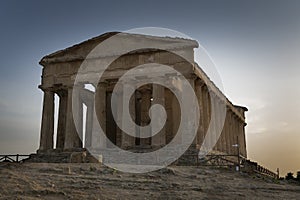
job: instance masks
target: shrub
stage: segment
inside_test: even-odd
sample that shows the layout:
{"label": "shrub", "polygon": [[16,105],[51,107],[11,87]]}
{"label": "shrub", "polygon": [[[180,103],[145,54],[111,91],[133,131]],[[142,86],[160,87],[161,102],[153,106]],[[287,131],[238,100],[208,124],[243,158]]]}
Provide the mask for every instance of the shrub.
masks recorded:
{"label": "shrub", "polygon": [[299,182],[300,182],[300,171],[297,172],[296,180]]}
{"label": "shrub", "polygon": [[291,172],[287,173],[287,174],[285,178],[287,180],[293,180],[294,179],[293,174],[294,173]]}

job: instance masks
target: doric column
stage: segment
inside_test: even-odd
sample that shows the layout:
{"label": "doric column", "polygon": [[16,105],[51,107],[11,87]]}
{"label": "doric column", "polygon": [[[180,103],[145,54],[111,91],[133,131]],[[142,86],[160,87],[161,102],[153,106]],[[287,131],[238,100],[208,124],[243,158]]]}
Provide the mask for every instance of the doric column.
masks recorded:
{"label": "doric column", "polygon": [[231,138],[231,114],[229,109],[231,108],[227,108],[226,117],[226,121],[225,125],[226,135],[227,152],[228,154],[232,154],[232,145],[231,141],[232,143]]}
{"label": "doric column", "polygon": [[210,134],[207,137],[208,141],[207,144],[213,148],[212,144],[213,136],[212,131],[211,133],[212,129],[212,107],[211,100],[212,102],[211,98],[209,88],[208,88],[205,93],[206,110],[207,122],[206,120],[207,134],[205,135]]}
{"label": "doric column", "polygon": [[217,150],[221,152],[223,151],[223,136],[221,130],[222,132],[221,121],[221,115],[222,117],[221,112],[222,112],[221,108],[221,104],[218,96],[216,96],[215,108],[216,110],[216,127],[215,127],[217,139]]}
{"label": "doric column", "polygon": [[238,142],[240,147],[239,146],[240,150],[240,154],[244,156],[244,139],[243,135],[242,120],[239,118],[237,118],[236,122],[238,138]]}
{"label": "doric column", "polygon": [[[117,125],[116,130],[116,145],[119,147],[123,146],[122,145],[122,138],[124,133],[122,129],[123,117],[123,93],[122,89],[118,91],[114,91],[116,96],[117,96],[116,104],[116,114],[115,112]],[[119,82],[118,84],[120,84]]]}
{"label": "doric column", "polygon": [[205,148],[206,151],[208,145],[210,144],[210,140],[208,134],[208,129],[210,121],[209,106],[209,102],[208,89],[206,85],[203,85],[202,90],[202,95],[203,115],[202,114],[203,120],[203,131],[204,129],[203,136],[203,142],[205,138],[206,140],[206,142],[204,143],[202,142],[203,146],[204,145],[206,146],[201,148]]}
{"label": "doric column", "polygon": [[92,138],[93,122],[93,117],[94,107],[94,103],[92,102],[87,104],[86,103],[87,108],[86,113],[86,122],[85,139],[85,146],[86,148],[90,148],[92,144]]}
{"label": "doric column", "polygon": [[[156,116],[152,113],[151,112],[152,118],[151,116],[152,120],[157,119],[158,123],[159,123],[158,126],[163,126],[163,127],[157,134],[152,137],[152,145],[160,147],[166,144],[166,127],[163,123],[162,116]],[[152,95],[153,99],[152,101],[152,105],[159,104],[163,106],[166,110],[165,101],[165,90],[163,86],[157,84],[153,84],[152,91]]]}
{"label": "doric column", "polygon": [[[144,126],[149,125],[150,121],[149,110],[150,110],[151,102],[151,90],[146,88],[141,90],[142,95],[141,96],[141,126]],[[147,138],[141,138],[140,141],[141,141],[140,144],[143,145],[150,145],[151,143],[151,132],[149,131],[148,135],[150,136]]]}
{"label": "doric column", "polygon": [[213,148],[213,150],[219,150],[218,147],[218,141],[219,143],[217,136],[217,114],[218,116],[217,109],[217,102],[216,104],[217,98],[216,100],[217,96],[213,93],[213,91],[210,92],[211,102],[211,131],[212,129],[211,136],[212,144],[214,145]]}
{"label": "doric column", "polygon": [[221,147],[220,145],[220,149],[224,154],[226,151],[226,135],[224,129],[225,131],[225,119],[223,118],[226,118],[226,103],[221,100],[220,100],[218,104],[219,111],[223,113],[219,115],[218,119],[219,127],[220,132],[221,130],[220,141],[221,141],[220,143]]}
{"label": "doric column", "polygon": [[234,116],[231,110],[230,115],[230,131],[231,147],[231,152],[232,154],[236,154],[237,153],[236,148],[236,147],[232,145],[236,144],[236,137],[234,123]]}
{"label": "doric column", "polygon": [[165,92],[165,106],[167,113],[166,130],[166,143],[168,143],[172,140],[173,136],[172,134],[173,132],[173,125],[172,106],[173,96],[174,96],[172,92],[168,89],[166,89]]}
{"label": "doric column", "polygon": [[221,135],[222,139],[222,152],[224,153],[228,153],[228,144],[227,137],[228,139],[227,132],[227,107],[225,102],[224,104],[224,108],[225,106],[224,111],[225,112],[224,117],[225,117],[223,126],[222,127],[222,131]]}
{"label": "doric column", "polygon": [[86,107],[85,130],[85,136],[84,141],[81,142],[85,143],[82,145],[87,148],[91,148],[92,135],[93,123],[94,104],[95,92],[92,91],[85,88],[82,88],[79,93],[80,93],[80,99],[82,103],[83,106],[83,103]]}
{"label": "doric column", "polygon": [[242,150],[243,146],[242,143],[242,135],[240,127],[240,119],[237,117],[235,121],[237,134],[238,139],[237,143],[238,141],[239,146],[240,154],[242,154]]}
{"label": "doric column", "polygon": [[[176,95],[172,95],[171,103],[172,113],[172,138],[173,138],[178,134],[182,134],[179,129],[179,124],[180,126],[181,119],[180,119],[182,114],[180,108],[180,101],[181,100],[177,99]],[[181,143],[181,137],[178,136],[179,139],[174,141],[176,144]]]}
{"label": "doric column", "polygon": [[[239,120],[238,116],[235,115],[234,119],[235,133],[235,137],[234,135],[235,139],[235,144],[238,144],[240,149],[241,147],[241,138],[239,128]],[[236,152],[238,152],[237,150]]]}
{"label": "doric column", "polygon": [[[77,90],[73,90],[73,88],[68,88],[68,100],[67,105],[66,126],[66,131],[64,147],[65,150],[76,148],[82,148],[82,139],[81,141],[82,135],[82,119],[83,115],[82,110],[82,103],[79,98],[79,91]],[[72,93],[75,92],[73,95],[74,95],[74,102],[72,102]],[[76,129],[76,128],[75,123],[77,123],[78,133]]]}
{"label": "doric column", "polygon": [[[238,144],[239,146],[239,150],[241,150],[241,137],[239,129],[239,120],[238,116],[235,116],[234,119],[235,134],[234,138],[235,136],[235,144]],[[237,151],[236,151],[237,153],[239,152]]]}
{"label": "doric column", "polygon": [[230,122],[231,124],[230,119],[230,113],[229,109],[231,108],[227,108],[226,117],[226,121],[225,119],[226,123],[225,122],[226,126],[226,133],[227,149],[227,153],[230,154],[231,154],[232,150],[231,137]]}
{"label": "doric column", "polygon": [[[124,150],[125,149],[131,148],[135,146],[135,137],[133,137],[122,131],[123,130],[127,130],[136,135],[136,131],[135,127],[136,123],[135,119],[136,115],[136,101],[135,92],[134,92],[132,97],[130,96],[125,96],[125,93],[123,92],[121,97],[119,100],[118,107],[120,104],[120,108],[122,108],[122,112],[120,113],[118,113],[118,120],[120,120],[120,124],[122,125],[121,136],[121,146]],[[126,115],[125,114],[123,111],[124,106],[130,106],[129,107],[129,112],[133,122],[135,123],[131,125],[126,123],[122,123],[122,122]],[[124,83],[123,88],[124,91],[128,91],[131,89],[135,90],[135,86],[134,83]],[[125,105],[125,101],[129,101],[129,105]]]}
{"label": "doric column", "polygon": [[[192,105],[183,105],[188,107],[187,112],[188,110],[189,109],[194,109],[189,111],[191,112],[185,114],[183,115],[188,117],[188,127],[185,127],[191,131],[194,131],[196,128],[196,124],[194,123],[196,118],[199,113],[199,110],[195,110],[196,109],[194,105],[198,104],[197,103],[196,98],[195,100],[194,96],[190,96],[192,97],[182,97],[185,98],[189,98],[193,100]],[[195,83],[196,77],[192,76],[187,79],[193,91],[193,94],[191,95],[195,95]],[[194,149],[195,147],[196,149],[197,139],[197,134],[194,139],[192,144]],[[184,134],[181,136],[186,137]]]}
{"label": "doric column", "polygon": [[[93,113],[93,121],[92,140],[92,148],[97,149],[106,148],[107,144],[106,145],[107,137],[105,136],[106,130],[106,90],[107,84],[104,82],[100,82],[96,88],[95,104],[95,109]],[[101,134],[101,130],[102,130],[104,134]]]}
{"label": "doric column", "polygon": [[57,133],[57,137],[56,148],[60,149],[64,149],[65,136],[66,132],[66,123],[67,105],[67,91],[63,90],[62,90],[58,92],[59,98],[59,109],[58,120]]}
{"label": "doric column", "polygon": [[240,129],[241,136],[242,146],[242,154],[245,158],[246,156],[246,148],[245,141],[245,137],[243,129],[243,121],[240,121],[239,125]]}
{"label": "doric column", "polygon": [[[182,92],[186,87],[181,79],[185,79],[185,77],[171,77],[172,81],[172,87],[173,87],[181,93],[178,97],[176,95],[172,95],[172,128],[173,143],[181,145],[184,141],[184,132],[187,131],[187,124],[183,124],[182,120],[180,119],[184,117],[182,116],[187,116],[187,113],[181,113],[182,109],[186,112],[187,112],[187,106],[185,103],[184,98],[190,98],[188,97],[183,97]],[[188,118],[183,120],[188,121]]]}
{"label": "doric column", "polygon": [[40,146],[39,150],[43,151],[44,150],[52,149],[53,147],[54,124],[54,92],[51,91],[47,89],[45,89],[44,92],[43,108],[42,119],[41,127],[40,140]]}
{"label": "doric column", "polygon": [[228,142],[229,140],[228,148],[228,152],[229,154],[233,154],[233,149],[232,145],[233,145],[232,128],[232,121],[231,117],[232,119],[230,108],[229,108],[227,113],[228,117]]}
{"label": "doric column", "polygon": [[241,132],[242,131],[243,148],[243,156],[246,157],[247,157],[247,154],[246,141],[245,129],[246,123],[242,122],[241,126],[242,128]]}
{"label": "doric column", "polygon": [[196,79],[196,84],[195,88],[196,94],[198,100],[199,110],[199,125],[197,133],[197,143],[199,146],[199,148],[202,144],[204,140],[205,135],[204,128],[204,117],[205,119],[204,113],[203,96],[203,84],[202,80],[198,79],[197,81]]}

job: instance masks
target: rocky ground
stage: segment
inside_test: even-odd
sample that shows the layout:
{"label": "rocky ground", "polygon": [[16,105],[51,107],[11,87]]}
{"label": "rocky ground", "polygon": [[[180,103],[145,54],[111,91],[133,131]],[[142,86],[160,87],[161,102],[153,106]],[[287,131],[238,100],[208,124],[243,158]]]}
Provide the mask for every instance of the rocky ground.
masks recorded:
{"label": "rocky ground", "polygon": [[244,173],[240,173],[227,169],[204,167],[191,167],[173,166],[154,172],[143,174],[131,174],[119,172],[113,169],[107,168],[98,164],[59,164],[37,163],[25,163],[21,164],[7,163],[0,163],[0,199],[82,199],[184,199],[300,199],[300,186],[295,184],[269,179],[256,174],[249,175]]}

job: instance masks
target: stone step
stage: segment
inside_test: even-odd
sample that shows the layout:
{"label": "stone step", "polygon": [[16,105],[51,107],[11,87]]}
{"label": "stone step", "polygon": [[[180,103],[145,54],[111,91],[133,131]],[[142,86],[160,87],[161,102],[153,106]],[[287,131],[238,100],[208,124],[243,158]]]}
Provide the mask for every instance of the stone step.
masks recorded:
{"label": "stone step", "polygon": [[31,154],[29,158],[23,161],[25,162],[29,162],[48,163],[70,163],[68,162],[77,163],[97,163],[102,162],[102,158],[98,158],[98,159],[95,158],[86,151],[70,151],[66,152],[57,152],[55,153],[51,152],[39,153],[35,154]]}

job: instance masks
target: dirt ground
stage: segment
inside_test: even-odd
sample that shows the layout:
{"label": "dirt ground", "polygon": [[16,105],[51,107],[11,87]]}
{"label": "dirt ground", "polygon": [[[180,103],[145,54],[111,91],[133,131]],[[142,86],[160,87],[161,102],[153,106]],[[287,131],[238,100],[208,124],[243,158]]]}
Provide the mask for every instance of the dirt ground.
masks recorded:
{"label": "dirt ground", "polygon": [[37,163],[25,163],[21,164],[7,163],[0,163],[0,199],[82,199],[184,199],[289,199],[300,199],[300,186],[295,184],[291,184],[284,181],[279,181],[266,178],[259,175],[250,175],[243,173],[232,171],[228,169],[205,167],[191,167],[173,166],[154,172],[142,174],[136,174],[122,173],[112,169],[96,164],[59,164]]}

